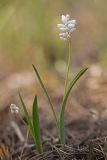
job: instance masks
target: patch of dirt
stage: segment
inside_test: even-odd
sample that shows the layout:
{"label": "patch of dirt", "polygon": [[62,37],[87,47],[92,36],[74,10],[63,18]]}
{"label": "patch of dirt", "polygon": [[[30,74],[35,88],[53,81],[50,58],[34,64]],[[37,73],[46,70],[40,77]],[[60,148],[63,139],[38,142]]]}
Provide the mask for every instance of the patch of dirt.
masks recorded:
{"label": "patch of dirt", "polygon": [[[98,119],[98,120],[93,122],[87,118],[87,119],[70,120],[70,119],[67,120],[65,125],[66,141],[66,145],[61,145],[57,136],[57,135],[54,124],[52,120],[47,122],[45,120],[45,116],[40,116],[43,118],[40,120],[47,123],[42,124],[42,128],[41,132],[42,132],[43,141],[44,153],[40,155],[37,152],[36,147],[30,135],[28,137],[26,144],[25,144],[27,133],[27,131],[25,127],[17,118],[18,117],[11,117],[8,123],[2,124],[0,126],[0,156],[4,157],[3,156],[3,155],[7,150],[7,155],[5,155],[5,157],[7,156],[7,160],[10,160],[12,157],[12,160],[20,160],[18,159],[25,160],[75,160],[92,160],[101,159],[103,160],[106,155],[107,149],[107,120],[102,119]],[[43,112],[40,113],[43,114]],[[22,152],[23,149],[23,154]]]}

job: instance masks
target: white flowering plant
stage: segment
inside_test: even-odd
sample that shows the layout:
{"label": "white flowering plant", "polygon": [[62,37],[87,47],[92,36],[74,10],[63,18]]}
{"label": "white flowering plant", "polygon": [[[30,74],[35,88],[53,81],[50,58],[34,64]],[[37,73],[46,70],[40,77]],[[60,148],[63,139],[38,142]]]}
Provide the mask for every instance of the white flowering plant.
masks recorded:
{"label": "white flowering plant", "polygon": [[[69,15],[68,14],[66,15],[62,15],[61,18],[61,24],[57,24],[58,29],[59,27],[60,33],[59,32],[60,39],[61,39],[68,42],[69,46],[69,52],[67,69],[65,81],[64,92],[63,100],[61,106],[60,116],[58,120],[58,118],[52,101],[50,97],[42,79],[41,78],[37,69],[34,65],[32,65],[37,77],[44,92],[48,100],[55,122],[58,134],[59,139],[62,144],[65,144],[65,140],[64,123],[64,119],[65,111],[67,104],[68,98],[70,94],[72,89],[77,82],[80,78],[87,70],[89,68],[84,68],[75,76],[71,82],[69,82],[69,74],[70,66],[71,52],[70,54],[71,46],[71,34],[76,28],[76,20],[71,20]],[[33,105],[32,114],[32,119],[31,119],[26,106],[21,95],[19,94],[20,99],[22,104],[25,115],[26,118],[29,125],[29,129],[34,140],[34,141],[36,144],[38,152],[41,153],[43,152],[43,148],[42,143],[40,129],[39,114],[38,107],[37,96],[35,97]],[[11,109],[12,113],[14,113],[18,114],[19,110],[18,108],[11,105]]]}
{"label": "white flowering plant", "polygon": [[18,115],[23,124],[27,127],[28,132],[29,130],[33,138],[37,148],[38,152],[41,153],[43,152],[42,142],[41,138],[40,127],[39,116],[38,105],[37,96],[35,96],[32,109],[32,118],[30,118],[30,116],[27,110],[27,106],[26,106],[20,93],[19,92],[19,97],[21,101],[23,109],[26,119],[28,123],[28,126],[27,124],[23,119],[23,118],[20,111],[19,107],[14,104],[11,104],[10,106],[10,110],[12,114],[14,114]]}
{"label": "white flowering plant", "polygon": [[21,101],[25,115],[26,118],[29,125],[28,129],[29,129],[32,136],[36,145],[38,152],[41,153],[43,152],[42,140],[41,138],[40,125],[39,116],[38,105],[37,96],[35,96],[32,109],[32,119],[31,119],[29,114],[27,110],[27,106],[26,106],[20,93],[19,92],[19,97]]}
{"label": "white flowering plant", "polygon": [[64,94],[62,103],[61,107],[60,118],[58,119],[56,115],[56,113],[54,107],[54,106],[51,99],[43,82],[39,74],[39,73],[34,65],[33,66],[34,70],[39,81],[42,88],[43,89],[46,96],[49,102],[52,112],[56,125],[58,134],[59,136],[60,142],[63,144],[65,144],[65,140],[64,123],[64,119],[65,109],[67,104],[68,98],[72,89],[77,82],[80,78],[87,70],[89,68],[85,68],[80,71],[74,78],[70,83],[68,82],[69,78],[70,62],[71,56],[70,50],[71,52],[71,34],[75,29],[76,31],[76,20],[72,20],[70,19],[70,15],[68,14],[66,15],[62,15],[61,17],[61,21],[62,23],[61,24],[57,24],[57,27],[60,29],[61,33],[59,33],[59,35],[60,39],[61,39],[68,42],[69,46],[69,51],[68,62],[66,76],[64,90]]}

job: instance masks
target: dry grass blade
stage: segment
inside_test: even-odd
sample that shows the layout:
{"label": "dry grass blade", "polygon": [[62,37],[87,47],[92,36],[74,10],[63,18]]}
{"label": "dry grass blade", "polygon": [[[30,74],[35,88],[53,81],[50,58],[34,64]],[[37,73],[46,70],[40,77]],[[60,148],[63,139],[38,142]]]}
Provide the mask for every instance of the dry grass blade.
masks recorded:
{"label": "dry grass blade", "polygon": [[6,145],[0,144],[0,159],[3,160],[12,160],[10,153],[8,149],[8,147],[4,146]]}

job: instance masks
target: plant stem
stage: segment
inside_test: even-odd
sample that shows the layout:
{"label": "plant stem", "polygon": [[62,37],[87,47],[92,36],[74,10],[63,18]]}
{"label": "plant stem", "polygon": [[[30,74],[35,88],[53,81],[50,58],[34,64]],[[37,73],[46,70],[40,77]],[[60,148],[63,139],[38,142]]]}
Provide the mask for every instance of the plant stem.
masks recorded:
{"label": "plant stem", "polygon": [[70,50],[71,52],[71,47],[70,40],[68,41],[69,43],[69,53],[68,58],[67,69],[65,82],[64,91],[64,97],[65,97],[67,90],[67,85],[69,77],[70,65],[71,55]]}
{"label": "plant stem", "polygon": [[31,134],[34,140],[34,141],[36,145],[36,140],[34,135],[32,131],[25,121],[23,119],[21,113],[18,114],[18,115],[23,124],[25,125],[28,131],[30,131]]}
{"label": "plant stem", "polygon": [[[68,40],[69,48],[68,59],[67,68],[65,81],[64,92],[63,101],[62,105],[64,102],[64,100],[66,96],[68,84],[69,75],[70,67],[71,53],[71,48],[70,39]],[[59,124],[60,124],[59,130],[60,132],[59,136],[60,134],[60,140],[63,145],[65,142],[64,128],[64,116],[63,118],[64,114],[64,111],[62,106],[61,108],[60,122]]]}
{"label": "plant stem", "polygon": [[21,121],[26,127],[27,130],[30,131],[31,134],[34,139],[35,139],[33,134],[31,130],[30,129],[29,125],[27,125],[27,124],[23,119],[21,113],[18,114],[18,115]]}
{"label": "plant stem", "polygon": [[18,115],[21,121],[26,127],[29,131],[29,126],[28,128],[27,124],[23,119],[21,113],[18,114]]}
{"label": "plant stem", "polygon": [[27,130],[26,138],[23,146],[22,149],[20,156],[21,160],[22,158],[22,157],[25,147],[27,143],[29,134],[29,130]]}

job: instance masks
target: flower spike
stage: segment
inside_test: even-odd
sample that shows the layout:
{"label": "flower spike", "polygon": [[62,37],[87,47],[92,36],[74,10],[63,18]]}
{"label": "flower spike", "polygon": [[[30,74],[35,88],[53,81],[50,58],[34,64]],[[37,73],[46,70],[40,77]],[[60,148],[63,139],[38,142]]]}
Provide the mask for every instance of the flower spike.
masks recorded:
{"label": "flower spike", "polygon": [[70,15],[68,14],[66,15],[62,15],[61,18],[62,23],[61,24],[57,24],[57,27],[60,29],[61,33],[59,35],[60,39],[65,40],[69,40],[71,38],[71,34],[76,28],[76,20],[70,20]]}

